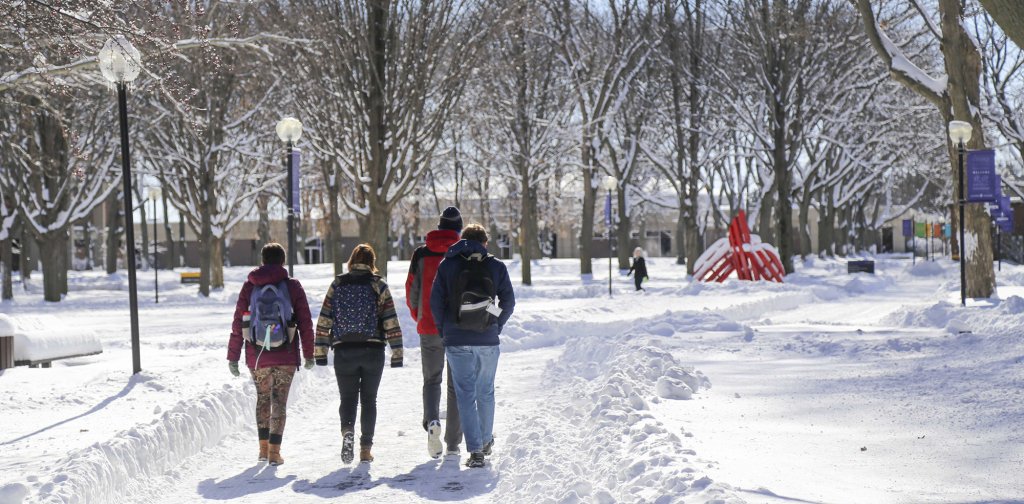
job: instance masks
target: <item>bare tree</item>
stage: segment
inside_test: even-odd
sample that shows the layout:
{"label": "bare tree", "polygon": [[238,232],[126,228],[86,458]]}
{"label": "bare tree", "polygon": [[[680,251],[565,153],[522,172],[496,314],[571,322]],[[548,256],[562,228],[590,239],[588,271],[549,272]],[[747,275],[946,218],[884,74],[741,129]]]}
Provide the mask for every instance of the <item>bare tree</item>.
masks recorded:
{"label": "bare tree", "polygon": [[[409,194],[428,167],[451,112],[462,91],[467,73],[475,66],[476,53],[487,32],[474,4],[466,0],[419,2],[411,0],[390,0],[329,2],[314,0],[300,4],[317,12],[315,20],[309,20],[319,35],[317,43],[310,47],[308,56],[321,66],[318,78],[306,80],[301,92],[337,102],[338,114],[323,120],[339,122],[334,129],[342,131],[339,136],[319,135],[313,141],[319,155],[331,162],[347,183],[334,185],[347,209],[355,214],[360,230],[360,239],[370,243],[384,260],[380,266],[386,275],[386,259],[390,257],[389,229],[392,211],[401,199]],[[316,127],[328,131],[322,123]]]}
{"label": "bare tree", "polygon": [[[973,149],[983,149],[986,144],[981,115],[981,59],[978,49],[964,24],[964,4],[962,0],[937,0],[937,13],[926,10],[922,4],[914,0],[904,9],[881,13],[895,20],[907,19],[907,12],[917,12],[921,28],[910,34],[911,37],[929,37],[941,57],[945,73],[935,78],[908,56],[903,47],[884,30],[875,9],[868,0],[855,0],[869,38],[877,53],[889,69],[894,79],[929,101],[937,108],[945,124],[955,119],[972,123],[974,133],[967,146]],[[990,221],[983,205],[967,204],[965,211],[965,264],[967,281],[966,292],[969,297],[990,297],[995,289]],[[947,148],[951,165],[951,179],[957,179],[957,152],[950,142]],[[957,185],[953,185],[952,202],[963,198]],[[936,14],[941,19],[937,25],[931,16]],[[955,248],[957,234],[953,232]]]}
{"label": "bare tree", "polygon": [[591,246],[594,234],[596,196],[601,172],[607,172],[601,150],[607,145],[613,118],[617,113],[629,88],[640,79],[654,46],[648,38],[653,16],[653,4],[631,0],[609,0],[598,7],[591,7],[590,2],[570,0],[548,0],[547,5],[554,24],[554,37],[559,49],[559,57],[569,76],[575,95],[580,135],[578,145],[582,175],[582,213],[579,237],[581,275],[592,275],[592,259]]}

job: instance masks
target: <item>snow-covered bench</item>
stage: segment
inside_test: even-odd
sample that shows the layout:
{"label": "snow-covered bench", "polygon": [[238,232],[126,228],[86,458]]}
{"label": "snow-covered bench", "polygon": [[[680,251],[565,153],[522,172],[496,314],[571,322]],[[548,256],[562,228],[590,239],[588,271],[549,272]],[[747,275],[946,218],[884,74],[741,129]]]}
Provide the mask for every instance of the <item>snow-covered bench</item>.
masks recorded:
{"label": "snow-covered bench", "polygon": [[98,354],[102,352],[102,347],[96,334],[88,330],[84,330],[53,316],[20,316],[16,319],[0,313],[0,337],[10,337],[9,342],[13,342],[13,348],[7,349],[13,353],[13,362],[15,366],[24,365],[49,368],[54,360]]}

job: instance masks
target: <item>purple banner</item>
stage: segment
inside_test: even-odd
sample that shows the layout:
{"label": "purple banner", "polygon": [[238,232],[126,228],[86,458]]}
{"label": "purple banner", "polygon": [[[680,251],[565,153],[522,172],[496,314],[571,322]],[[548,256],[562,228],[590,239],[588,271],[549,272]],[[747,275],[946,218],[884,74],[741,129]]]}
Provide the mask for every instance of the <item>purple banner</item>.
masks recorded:
{"label": "purple banner", "polygon": [[292,194],[293,210],[294,214],[299,215],[301,214],[300,205],[300,183],[301,179],[300,160],[300,150],[294,150],[290,153],[292,157],[291,162],[292,171],[290,175],[292,178]]}
{"label": "purple banner", "polygon": [[967,194],[965,199],[969,202],[991,202],[997,200],[995,173],[995,150],[969,150],[967,154],[966,170]]}
{"label": "purple banner", "polygon": [[902,229],[904,237],[910,237],[913,233],[913,221],[909,219],[904,219],[902,222]]}

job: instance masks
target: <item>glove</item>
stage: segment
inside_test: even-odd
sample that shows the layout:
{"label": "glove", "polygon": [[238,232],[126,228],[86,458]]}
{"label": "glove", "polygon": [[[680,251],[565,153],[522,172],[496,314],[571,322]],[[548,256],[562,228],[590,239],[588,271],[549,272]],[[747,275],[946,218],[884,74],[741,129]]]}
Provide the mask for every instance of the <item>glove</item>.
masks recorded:
{"label": "glove", "polygon": [[391,368],[403,367],[403,348],[396,348],[392,350],[391,361]]}
{"label": "glove", "polygon": [[240,375],[239,366],[238,361],[229,361],[229,370],[231,374],[235,377],[239,377]]}
{"label": "glove", "polygon": [[315,363],[314,359],[305,359],[304,368],[307,370],[311,369],[314,367]]}

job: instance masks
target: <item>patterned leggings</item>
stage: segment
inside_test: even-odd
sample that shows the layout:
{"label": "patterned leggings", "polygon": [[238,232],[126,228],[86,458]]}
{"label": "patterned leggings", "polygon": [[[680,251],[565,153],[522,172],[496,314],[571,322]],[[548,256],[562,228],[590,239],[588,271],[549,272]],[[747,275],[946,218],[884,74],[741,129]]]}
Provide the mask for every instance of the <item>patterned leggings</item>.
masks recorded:
{"label": "patterned leggings", "polygon": [[280,444],[286,421],[286,406],[291,383],[295,372],[295,366],[275,366],[251,370],[253,379],[257,390],[256,415],[259,439],[269,439],[272,444]]}

